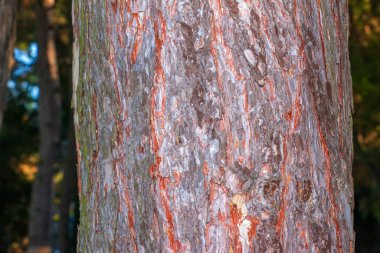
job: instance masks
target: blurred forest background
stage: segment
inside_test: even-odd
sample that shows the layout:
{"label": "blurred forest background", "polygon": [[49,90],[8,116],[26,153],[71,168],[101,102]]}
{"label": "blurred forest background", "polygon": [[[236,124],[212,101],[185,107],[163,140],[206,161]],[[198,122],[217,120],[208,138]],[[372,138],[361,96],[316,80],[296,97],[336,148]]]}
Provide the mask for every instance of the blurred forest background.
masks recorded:
{"label": "blurred forest background", "polygon": [[[58,127],[57,137],[48,152],[54,151],[53,169],[53,183],[49,192],[51,205],[51,231],[53,252],[75,252],[76,224],[78,220],[78,201],[76,197],[75,146],[73,135],[71,104],[71,48],[72,38],[71,15],[71,0],[49,0],[50,4],[47,9],[41,11],[38,6],[38,0],[20,0],[17,9],[16,41],[13,57],[11,76],[8,84],[7,103],[0,135],[0,252],[24,252],[28,243],[29,214],[32,191],[32,184],[35,179],[37,169],[42,163],[44,136],[39,133],[44,131],[42,123],[44,119],[55,123]],[[354,117],[354,147],[355,153],[353,171],[355,187],[355,214],[356,252],[380,252],[380,73],[380,0],[350,0],[350,54],[354,93],[355,112]],[[54,44],[57,71],[53,93],[59,103],[54,110],[38,101],[45,88],[43,84],[49,78],[40,73],[47,72],[42,57],[50,57],[45,48],[49,43],[40,38],[41,34],[51,36]],[[58,119],[49,119],[49,115]]]}

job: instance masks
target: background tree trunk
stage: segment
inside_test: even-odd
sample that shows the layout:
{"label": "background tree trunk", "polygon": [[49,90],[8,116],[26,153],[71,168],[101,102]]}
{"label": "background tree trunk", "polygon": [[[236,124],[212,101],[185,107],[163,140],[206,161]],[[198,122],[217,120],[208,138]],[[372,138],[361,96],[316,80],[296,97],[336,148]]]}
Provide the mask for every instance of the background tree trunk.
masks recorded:
{"label": "background tree trunk", "polygon": [[74,126],[72,121],[69,125],[68,138],[67,152],[63,170],[64,174],[62,191],[60,209],[60,227],[59,240],[60,252],[63,253],[76,252],[75,249],[75,238],[76,232],[71,230],[77,230],[70,227],[70,222],[75,222],[70,219],[71,211],[73,211],[73,205],[78,205],[77,196],[78,192],[77,187],[76,162],[76,152],[75,145]]}
{"label": "background tree trunk", "polygon": [[352,93],[348,54],[348,17],[347,0],[287,1],[184,0],[168,1],[84,1],[74,0],[74,105],[78,155],[80,204],[79,252],[247,252],[354,252],[354,240],[352,206],[353,201],[352,168]]}
{"label": "background tree trunk", "polygon": [[59,84],[58,68],[56,56],[54,30],[51,21],[54,1],[42,0],[38,6],[38,12],[37,35],[39,49],[39,53],[37,67],[40,89],[39,104],[40,152],[40,156],[41,162],[39,168],[33,187],[31,207],[29,233],[30,239],[30,245],[29,252],[50,252],[52,235],[51,227],[52,219],[52,178],[57,161],[60,144],[60,132],[61,120],[60,116],[61,110],[61,102]]}
{"label": "background tree trunk", "polygon": [[7,88],[7,83],[9,79],[11,67],[11,59],[15,41],[16,16],[17,2],[19,1],[13,0],[0,0],[0,130],[1,128],[6,104]]}

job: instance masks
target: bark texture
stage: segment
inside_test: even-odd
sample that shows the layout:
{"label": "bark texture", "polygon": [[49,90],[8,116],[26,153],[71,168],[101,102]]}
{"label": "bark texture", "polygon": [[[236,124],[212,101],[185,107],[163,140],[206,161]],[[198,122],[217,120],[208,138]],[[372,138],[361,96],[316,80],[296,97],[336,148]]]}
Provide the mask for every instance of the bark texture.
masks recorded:
{"label": "bark texture", "polygon": [[7,87],[7,83],[9,79],[10,75],[11,65],[11,58],[14,46],[15,40],[16,17],[17,1],[15,0],[0,0],[0,129],[1,129],[6,105]]}
{"label": "bark texture", "polygon": [[80,217],[78,252],[354,252],[354,240],[352,208],[353,199],[352,168],[352,92],[348,52],[348,0],[236,0],[188,0],[84,1],[74,0],[73,8],[74,26],[74,98],[79,173]]}
{"label": "bark texture", "polygon": [[39,99],[39,103],[40,153],[40,164],[33,187],[31,203],[29,232],[30,244],[29,252],[51,252],[51,247],[52,233],[51,229],[52,221],[52,178],[57,165],[60,144],[61,110],[61,100],[60,96],[58,68],[56,56],[55,41],[53,26],[51,21],[54,1],[39,1],[38,9],[37,30],[37,40],[39,48],[39,54],[37,64],[40,92]]}

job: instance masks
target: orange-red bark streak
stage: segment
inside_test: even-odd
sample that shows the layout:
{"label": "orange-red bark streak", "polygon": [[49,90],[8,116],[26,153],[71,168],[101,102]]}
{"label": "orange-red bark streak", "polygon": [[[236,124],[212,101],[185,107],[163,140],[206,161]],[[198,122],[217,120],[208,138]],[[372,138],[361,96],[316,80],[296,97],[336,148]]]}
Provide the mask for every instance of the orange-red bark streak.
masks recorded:
{"label": "orange-red bark streak", "polygon": [[156,109],[155,111],[156,101],[157,89],[158,89],[155,85],[152,89],[151,96],[151,110],[150,114],[151,118],[151,132],[152,144],[152,148],[154,153],[157,154],[157,153],[159,149],[158,139],[156,134],[155,119],[155,115]]}
{"label": "orange-red bark streak", "polygon": [[301,102],[300,104],[301,93],[302,81],[300,76],[298,76],[297,79],[297,84],[298,82],[297,88],[297,92],[294,107],[294,113],[291,113],[294,115],[293,122],[293,131],[297,129],[300,123],[301,111]]}
{"label": "orange-red bark streak", "polygon": [[302,230],[300,234],[300,238],[302,238],[304,240],[305,244],[305,249],[309,249],[308,240],[307,242],[306,234],[305,230]]}
{"label": "orange-red bark streak", "polygon": [[[206,252],[210,245],[210,227],[212,227],[215,221],[214,222],[214,217],[212,213],[211,215],[210,222],[206,224],[205,230],[205,234],[206,246],[205,244]],[[219,185],[212,181],[210,181],[209,186],[210,184],[210,189],[208,198],[209,202],[209,207],[212,207],[214,202],[216,191]]]}
{"label": "orange-red bark streak", "polygon": [[224,89],[221,76],[220,74],[219,65],[218,55],[216,47],[217,46],[213,44],[217,44],[217,33],[215,25],[215,18],[216,17],[212,16],[211,29],[211,35],[212,41],[210,45],[210,51],[213,58],[213,59],[217,74],[217,83],[220,90],[223,91]]}
{"label": "orange-red bark streak", "polygon": [[277,233],[279,233],[283,231],[284,222],[285,216],[285,212],[287,203],[286,196],[288,192],[288,180],[286,170],[286,166],[288,157],[287,150],[287,134],[284,138],[282,146],[283,154],[283,159],[281,167],[281,173],[284,184],[285,184],[281,195],[281,208],[278,214],[278,221],[276,225],[276,229]]}
{"label": "orange-red bark streak", "polygon": [[229,226],[229,230],[232,241],[232,246],[233,252],[240,253],[242,252],[242,245],[239,239],[239,225],[241,222],[242,214],[236,204],[232,203],[230,205],[230,213],[231,223]]}
{"label": "orange-red bark streak", "polygon": [[208,164],[205,160],[203,166],[202,170],[204,177],[204,188],[206,191],[207,187],[207,176],[209,172],[208,168]]}
{"label": "orange-red bark streak", "polygon": [[254,246],[253,239],[256,237],[257,233],[257,226],[259,225],[260,221],[259,219],[253,216],[248,216],[245,218],[251,222],[251,227],[249,231],[248,232],[248,236],[250,240],[249,241],[250,252],[254,253]]}
{"label": "orange-red bark streak", "polygon": [[342,249],[341,243],[340,228],[338,220],[336,214],[337,206],[335,202],[334,192],[333,192],[331,180],[332,176],[331,165],[331,160],[328,146],[321,128],[318,121],[318,132],[320,139],[325,158],[325,164],[326,162],[325,169],[325,174],[326,186],[329,193],[330,202],[331,204],[331,208],[330,210],[335,228],[337,241],[337,245],[338,251],[339,253],[343,252]]}
{"label": "orange-red bark streak", "polygon": [[257,227],[260,222],[260,220],[259,219],[255,217],[247,216],[247,218],[251,223],[251,227],[248,233],[249,237],[251,238],[256,237],[257,231],[256,232]]}
{"label": "orange-red bark streak", "polygon": [[[156,126],[164,127],[164,116],[166,100],[165,77],[162,60],[162,53],[164,42],[166,38],[166,22],[161,10],[158,13],[158,18],[154,23],[155,42],[156,46],[155,52],[156,56],[156,62],[154,84],[152,91],[151,108],[151,135],[155,157],[155,163],[151,165],[150,173],[153,178],[159,177],[159,191],[160,197],[168,224],[167,230],[167,234],[170,248],[175,252],[178,252],[181,248],[181,243],[175,239],[173,216],[170,210],[168,197],[167,194],[167,181],[170,179],[161,177],[158,170],[161,162],[161,158],[158,153],[163,140],[163,136],[157,136],[157,131]],[[156,110],[156,97],[160,87],[161,99],[158,104],[161,110]]]}
{"label": "orange-red bark streak", "polygon": [[169,207],[169,203],[167,195],[167,178],[163,178],[161,177],[159,182],[160,190],[160,195],[163,206],[168,224],[167,232],[169,243],[170,246],[174,253],[179,251],[181,248],[181,243],[177,240],[175,240],[174,226],[173,223],[173,217]]}
{"label": "orange-red bark streak", "polygon": [[213,14],[211,20],[211,36],[212,40],[210,48],[211,52],[217,72],[217,78],[219,89],[223,91],[224,90],[221,76],[222,70],[220,65],[219,67],[218,53],[216,48],[218,44],[222,47],[223,51],[223,56],[226,62],[227,67],[233,74],[236,80],[240,81],[244,79],[244,76],[239,74],[236,70],[233,57],[232,51],[230,47],[228,47],[224,41],[223,34],[223,25],[221,21],[221,17],[223,14],[223,9],[221,0],[209,0],[209,4],[213,10]]}
{"label": "orange-red bark streak", "polygon": [[111,4],[110,2],[114,15],[116,15],[117,9],[117,5],[118,1],[111,1]]}
{"label": "orange-red bark streak", "polygon": [[126,203],[128,210],[128,215],[127,213],[129,226],[131,232],[132,238],[134,242],[134,252],[137,252],[138,250],[136,239],[136,234],[134,226],[134,219],[133,208],[129,193],[128,189],[128,185],[129,185],[125,176],[122,172],[121,175],[122,185],[125,186],[124,195],[124,199]]}
{"label": "orange-red bark streak", "polygon": [[292,117],[292,111],[290,111],[292,110],[288,111],[285,115],[286,120],[290,123],[291,123]]}
{"label": "orange-red bark streak", "polygon": [[151,165],[149,170],[150,174],[150,176],[155,180],[158,175],[158,169],[160,165],[161,161],[161,157],[156,154],[155,158],[155,162]]}
{"label": "orange-red bark streak", "polygon": [[132,64],[135,64],[136,60],[142,44],[143,38],[143,36],[142,36],[145,29],[146,23],[146,17],[144,14],[143,20],[141,25],[139,18],[139,13],[132,13],[132,20],[130,21],[132,24],[135,19],[137,24],[135,39],[133,46],[131,58],[132,62]]}
{"label": "orange-red bark streak", "polygon": [[174,174],[175,186],[179,186],[181,182],[182,178],[182,174],[180,172],[176,171],[172,174]]}
{"label": "orange-red bark streak", "polygon": [[[163,16],[161,12],[159,12],[159,19],[154,23],[154,27],[156,48],[156,66],[155,71],[154,84],[152,89],[151,100],[151,110],[150,114],[151,118],[151,132],[152,148],[155,155],[155,163],[151,165],[150,170],[150,175],[154,178],[156,177],[161,160],[161,158],[158,153],[164,136],[157,136],[157,131],[156,127],[161,119],[161,128],[164,124],[164,117],[165,93],[165,77],[164,72],[162,66],[162,53],[163,43],[166,37],[166,23]],[[158,104],[161,105],[161,110],[156,110],[156,101],[157,93],[160,86],[162,89],[162,101]]]}

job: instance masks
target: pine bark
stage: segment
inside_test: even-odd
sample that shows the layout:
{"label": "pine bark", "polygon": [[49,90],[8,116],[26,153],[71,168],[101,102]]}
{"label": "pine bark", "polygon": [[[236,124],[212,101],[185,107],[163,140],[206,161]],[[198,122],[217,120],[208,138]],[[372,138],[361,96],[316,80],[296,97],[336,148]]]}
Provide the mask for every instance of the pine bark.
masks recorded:
{"label": "pine bark", "polygon": [[6,105],[7,89],[7,83],[10,77],[11,65],[12,54],[14,46],[15,40],[16,16],[17,2],[19,1],[13,0],[0,0],[0,128],[1,130]]}
{"label": "pine bark", "polygon": [[47,1],[43,0],[38,3],[37,34],[37,40],[39,48],[39,52],[37,64],[37,72],[39,80],[40,95],[39,96],[39,117],[40,139],[39,151],[41,160],[33,187],[30,212],[30,219],[29,230],[30,244],[28,252],[33,253],[40,253],[51,252],[52,242],[52,203],[53,198],[52,189],[52,178],[57,167],[57,160],[60,148],[61,106],[61,100],[59,86],[59,81],[58,66],[56,56],[55,39],[52,21],[53,9],[54,1]]}
{"label": "pine bark", "polygon": [[80,208],[78,252],[354,252],[352,160],[352,88],[348,55],[348,0],[275,0],[237,1],[233,0],[115,1],[73,1],[74,31],[74,102],[77,143]]}

